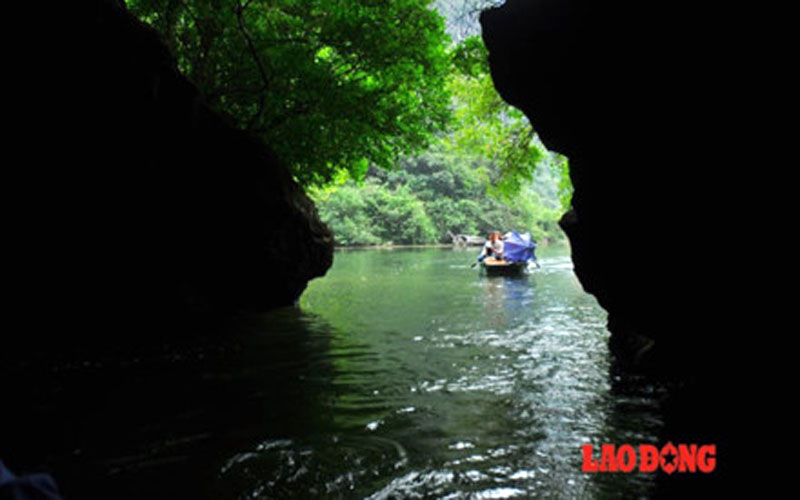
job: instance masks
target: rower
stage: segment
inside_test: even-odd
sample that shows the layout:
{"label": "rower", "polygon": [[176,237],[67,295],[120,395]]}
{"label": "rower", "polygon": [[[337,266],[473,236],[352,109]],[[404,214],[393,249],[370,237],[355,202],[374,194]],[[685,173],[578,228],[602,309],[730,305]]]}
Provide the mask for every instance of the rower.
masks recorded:
{"label": "rower", "polygon": [[496,260],[503,260],[504,244],[501,235],[498,231],[493,231],[487,236],[487,240],[478,259],[481,263],[486,257],[492,257]]}

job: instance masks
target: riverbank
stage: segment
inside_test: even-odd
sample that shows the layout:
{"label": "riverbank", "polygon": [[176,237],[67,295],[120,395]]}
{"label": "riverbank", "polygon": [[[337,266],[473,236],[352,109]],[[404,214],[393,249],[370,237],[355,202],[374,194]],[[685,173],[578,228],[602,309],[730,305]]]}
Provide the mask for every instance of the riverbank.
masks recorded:
{"label": "riverbank", "polygon": [[[377,244],[375,245],[336,245],[334,250],[363,249],[378,249],[383,250],[406,249],[421,249],[442,248],[465,249],[473,248],[478,250],[481,246],[470,246],[447,244]],[[544,240],[541,242],[536,242],[538,248],[559,245],[565,245],[569,246],[569,241],[566,239],[560,239],[556,240]]]}

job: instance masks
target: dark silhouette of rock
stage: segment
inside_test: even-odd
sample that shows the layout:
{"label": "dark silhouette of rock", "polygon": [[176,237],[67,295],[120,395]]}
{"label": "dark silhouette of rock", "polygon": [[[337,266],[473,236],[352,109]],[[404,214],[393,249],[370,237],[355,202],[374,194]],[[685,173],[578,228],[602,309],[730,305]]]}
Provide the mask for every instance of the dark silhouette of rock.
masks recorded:
{"label": "dark silhouette of rock", "polygon": [[[233,126],[227,118],[209,109],[194,85],[178,72],[175,61],[156,33],[114,2],[97,0],[73,5],[68,19],[57,20],[47,52],[53,57],[36,61],[34,74],[22,70],[18,97],[26,102],[10,141],[20,151],[20,167],[13,170],[11,200],[19,214],[12,223],[16,270],[12,280],[21,316],[45,318],[49,326],[30,328],[27,340],[55,342],[123,338],[122,330],[134,330],[137,336],[163,332],[159,322],[228,314],[241,309],[260,310],[294,303],[310,279],[323,275],[332,263],[333,243],[329,230],[320,221],[311,201],[266,146]],[[34,146],[19,144],[35,135],[40,139]]]}
{"label": "dark silhouette of rock", "polygon": [[[616,342],[628,342],[623,337],[642,335],[658,341],[647,357],[676,350],[685,354],[685,344],[699,340],[694,328],[686,329],[686,318],[696,322],[710,317],[715,306],[707,298],[724,292],[719,285],[729,280],[736,252],[732,212],[719,209],[736,207],[735,193],[725,191],[728,182],[722,173],[735,157],[731,142],[737,109],[729,103],[726,63],[734,48],[712,53],[720,30],[708,31],[710,13],[700,7],[684,10],[680,4],[643,7],[641,3],[622,1],[601,4],[576,0],[545,0],[533,2],[509,1],[504,7],[486,12],[482,17],[494,82],[505,100],[525,111],[548,147],[569,156],[574,189],[573,210],[561,220],[573,246],[575,269],[583,285],[610,312]],[[630,340],[636,352],[640,342]],[[680,270],[692,270],[691,277]]]}
{"label": "dark silhouette of rock", "polygon": [[[753,286],[741,276],[746,249],[741,229],[752,222],[743,193],[748,180],[735,170],[750,161],[740,147],[754,132],[741,129],[751,116],[750,85],[757,77],[747,59],[749,41],[732,20],[734,9],[687,2],[656,3],[627,1],[595,2],[588,0],[508,0],[503,6],[482,13],[481,20],[495,85],[505,100],[525,111],[547,147],[569,156],[574,188],[573,208],[560,221],[571,241],[575,271],[583,285],[609,313],[610,343],[620,365],[679,381],[665,409],[667,417],[663,439],[716,442],[720,449],[720,468],[714,479],[728,477],[737,448],[727,427],[742,413],[737,410],[736,380],[742,371],[735,354],[753,331]],[[679,481],[718,486],[718,481],[686,476]],[[672,491],[672,481],[661,491]]]}

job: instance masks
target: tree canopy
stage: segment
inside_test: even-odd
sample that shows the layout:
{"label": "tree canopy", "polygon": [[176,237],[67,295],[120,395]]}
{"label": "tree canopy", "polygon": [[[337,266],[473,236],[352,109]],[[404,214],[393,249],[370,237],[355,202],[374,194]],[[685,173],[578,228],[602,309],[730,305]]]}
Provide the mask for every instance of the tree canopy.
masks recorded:
{"label": "tree canopy", "polygon": [[494,229],[531,231],[537,241],[563,238],[557,224],[561,211],[569,206],[571,194],[566,158],[547,150],[538,138],[524,114],[503,101],[494,88],[488,68],[488,55],[480,37],[472,36],[451,48],[452,72],[446,82],[454,118],[445,132],[440,133],[425,153],[407,156],[390,170],[371,168],[364,183],[344,182],[343,185],[311,190],[323,220],[333,229],[339,244],[350,245],[389,243],[414,244],[450,242],[449,233],[483,234]]}
{"label": "tree canopy", "polygon": [[557,155],[548,152],[534,173],[534,181],[521,184],[518,192],[500,197],[491,195],[491,166],[467,151],[457,151],[441,141],[424,154],[404,159],[397,168],[388,171],[371,167],[363,183],[347,180],[341,184],[311,189],[310,194],[315,201],[322,219],[333,231],[338,244],[345,245],[450,243],[450,234],[485,234],[493,229],[529,231],[537,241],[562,239],[563,235],[558,226],[562,206],[558,197],[560,169]]}
{"label": "tree canopy", "polygon": [[370,164],[390,168],[400,156],[424,149],[434,133],[443,129],[448,121],[450,102],[446,82],[451,66],[443,18],[429,6],[431,0],[194,0],[128,0],[129,9],[159,30],[177,58],[181,70],[198,85],[212,105],[232,116],[241,127],[263,137],[303,185],[324,184],[344,172],[360,179]]}
{"label": "tree canopy", "polygon": [[533,127],[522,112],[503,101],[494,87],[488,65],[488,53],[480,37],[474,36],[464,39],[453,51],[455,71],[448,81],[448,88],[452,97],[456,126],[452,127],[449,139],[446,143],[451,149],[470,154],[486,164],[493,193],[508,197],[516,195],[526,183],[533,182],[536,168],[543,163],[556,170],[559,178],[559,198],[564,208],[568,208],[571,197],[571,186],[568,175],[568,163],[565,157],[558,155],[552,157],[536,135]]}
{"label": "tree canopy", "polygon": [[480,8],[495,4],[496,0],[436,0],[435,5],[449,14],[447,30],[459,41],[455,44],[445,30],[445,21],[427,0],[127,0],[132,11],[160,31],[178,60],[179,68],[200,87],[212,106],[232,117],[244,129],[264,139],[317,202],[322,219],[332,227],[340,244],[429,243],[448,241],[448,233],[482,233],[492,229],[513,228],[532,231],[537,240],[561,237],[555,221],[570,204],[571,191],[567,159],[546,150],[523,113],[504,102],[494,88],[488,65],[488,55],[474,19]]}

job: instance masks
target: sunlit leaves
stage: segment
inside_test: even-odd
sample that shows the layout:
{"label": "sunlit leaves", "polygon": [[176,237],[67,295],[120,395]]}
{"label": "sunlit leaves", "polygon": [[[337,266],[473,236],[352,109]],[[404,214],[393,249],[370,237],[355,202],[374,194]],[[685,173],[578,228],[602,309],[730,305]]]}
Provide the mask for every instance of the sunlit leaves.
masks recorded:
{"label": "sunlit leaves", "polygon": [[455,126],[450,135],[450,147],[462,151],[468,151],[482,160],[491,182],[490,193],[509,199],[520,193],[522,188],[533,181],[537,167],[546,161],[548,168],[556,168],[563,187],[559,196],[565,210],[569,206],[571,191],[566,158],[556,160],[538,139],[530,123],[522,112],[504,102],[495,89],[489,72],[487,51],[481,39],[475,36],[464,40],[452,50],[455,73],[450,79],[448,88],[452,94]]}
{"label": "sunlit leaves", "polygon": [[374,178],[370,178],[360,186],[351,180],[344,185],[333,188],[312,188],[311,193],[319,208],[320,216],[333,231],[337,242],[342,245],[366,245],[383,243],[406,244],[417,244],[436,243],[439,237],[422,201],[416,197],[406,185],[387,185]]}
{"label": "sunlit leaves", "polygon": [[319,185],[332,181],[340,171],[348,171],[354,179],[363,176],[365,161],[386,168],[392,167],[400,156],[425,149],[436,132],[443,129],[449,118],[449,97],[445,83],[451,67],[443,19],[429,7],[429,0],[220,0],[128,0],[132,10],[162,33],[179,61],[180,68],[199,86],[211,104],[232,116],[241,126],[264,138],[303,185]]}
{"label": "sunlit leaves", "polygon": [[[559,191],[540,196],[541,204],[557,197],[566,209],[571,195],[567,160],[546,151],[523,114],[500,99],[490,77],[485,46],[479,37],[465,38],[453,46],[445,32],[443,19],[422,0],[127,0],[131,10],[160,31],[177,58],[180,69],[196,83],[213,106],[231,116],[243,128],[265,139],[304,186],[346,185],[353,178],[381,200],[386,192],[362,182],[371,166],[393,171],[411,168],[407,193],[392,183],[390,192],[409,202],[408,192],[422,202],[439,234],[447,227],[482,230],[499,222],[474,208],[489,192],[510,206],[527,191],[544,165],[560,183]],[[443,2],[473,17],[477,7],[491,5],[494,0]],[[414,171],[423,151],[440,166],[424,175]],[[481,191],[457,194],[466,184]],[[425,227],[422,217],[405,215]],[[434,197],[452,198],[452,204]]]}

